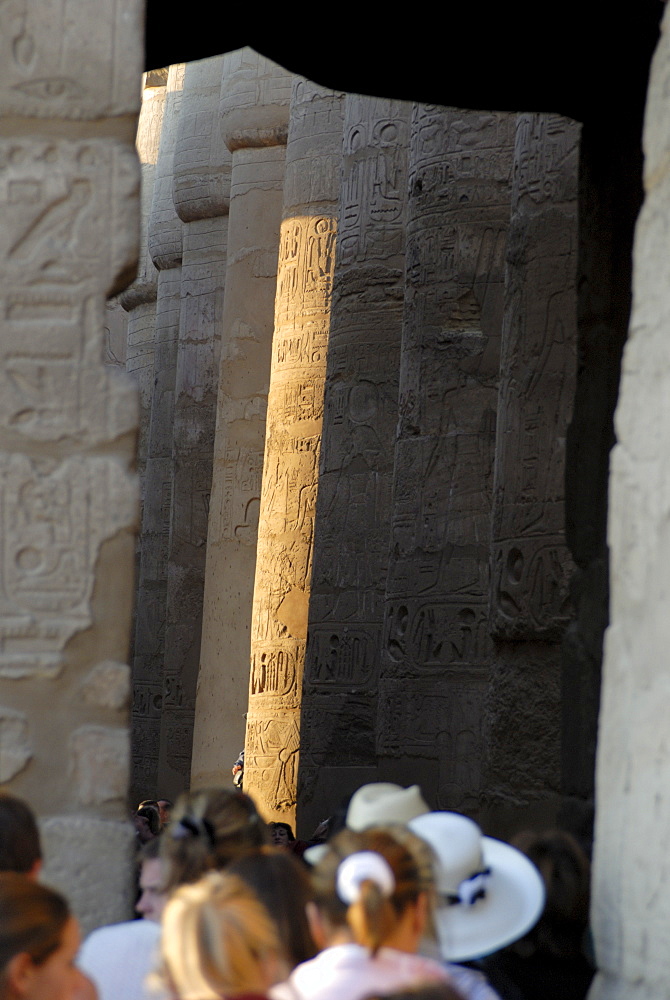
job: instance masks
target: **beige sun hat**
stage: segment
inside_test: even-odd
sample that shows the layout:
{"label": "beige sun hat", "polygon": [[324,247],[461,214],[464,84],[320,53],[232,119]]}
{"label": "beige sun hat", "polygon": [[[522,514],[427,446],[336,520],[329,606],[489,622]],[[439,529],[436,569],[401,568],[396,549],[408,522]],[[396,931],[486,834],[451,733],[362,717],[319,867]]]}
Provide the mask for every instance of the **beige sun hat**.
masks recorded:
{"label": "beige sun hat", "polygon": [[385,782],[376,782],[361,786],[353,795],[350,801],[346,819],[346,826],[353,831],[361,831],[373,826],[392,824],[407,824],[410,820],[429,812],[429,807],[423,799],[419,786],[415,785],[405,788],[397,784]]}
{"label": "beige sun hat", "polygon": [[418,817],[408,822],[408,828],[431,846],[436,856],[435,879],[439,901],[435,916],[441,955],[446,961],[459,962],[479,958],[492,953],[520,938],[535,925],[543,910],[545,901],[544,883],[535,865],[521,852],[504,842],[482,835],[480,828],[469,818],[453,812],[432,812]]}

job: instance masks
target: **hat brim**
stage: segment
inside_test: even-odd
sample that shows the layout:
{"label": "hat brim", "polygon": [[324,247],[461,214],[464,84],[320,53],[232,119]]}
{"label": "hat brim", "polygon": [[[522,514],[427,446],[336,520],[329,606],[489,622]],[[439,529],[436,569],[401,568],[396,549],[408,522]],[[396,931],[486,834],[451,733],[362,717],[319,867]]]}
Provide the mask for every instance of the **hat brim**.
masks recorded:
{"label": "hat brim", "polygon": [[518,850],[505,843],[489,837],[482,837],[483,863],[492,871],[487,880],[486,896],[471,905],[463,904],[439,906],[435,914],[435,921],[442,957],[448,961],[459,962],[483,957],[500,949],[520,938],[535,925],[543,910],[545,901],[544,883],[538,871],[531,861]]}

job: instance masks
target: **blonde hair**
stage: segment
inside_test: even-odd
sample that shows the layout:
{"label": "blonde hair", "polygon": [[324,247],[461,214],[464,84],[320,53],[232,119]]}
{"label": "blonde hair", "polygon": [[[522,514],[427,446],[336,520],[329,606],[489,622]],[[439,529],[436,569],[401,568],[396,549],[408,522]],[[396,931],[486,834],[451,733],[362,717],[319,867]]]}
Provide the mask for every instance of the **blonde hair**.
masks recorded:
{"label": "blonde hair", "polygon": [[240,878],[226,873],[210,872],[197,883],[185,885],[176,890],[166,905],[162,921],[162,976],[169,988],[182,1000],[208,1000],[247,992],[264,992],[270,984],[268,980],[270,966],[281,957],[281,948],[277,931],[268,912],[253,892]]}
{"label": "blonde hair", "polygon": [[[429,867],[419,862],[407,845],[401,844],[391,830],[378,828],[359,832],[344,830],[328,843],[328,852],[313,870],[312,881],[315,903],[332,926],[348,925],[357,943],[366,946],[374,954],[393,933],[408,906],[416,903],[420,895],[432,890],[432,872]],[[348,906],[337,893],[338,871],[342,862],[353,854],[368,851],[381,855],[391,869],[395,885],[389,896],[373,879],[361,881],[358,898]]]}
{"label": "blonde hair", "polygon": [[266,827],[259,816],[253,800],[242,792],[225,789],[206,789],[181,795],[172,813],[170,823],[161,838],[161,857],[167,862],[168,870],[166,885],[167,892],[179,885],[196,881],[207,871],[223,868],[233,860],[267,843]]}

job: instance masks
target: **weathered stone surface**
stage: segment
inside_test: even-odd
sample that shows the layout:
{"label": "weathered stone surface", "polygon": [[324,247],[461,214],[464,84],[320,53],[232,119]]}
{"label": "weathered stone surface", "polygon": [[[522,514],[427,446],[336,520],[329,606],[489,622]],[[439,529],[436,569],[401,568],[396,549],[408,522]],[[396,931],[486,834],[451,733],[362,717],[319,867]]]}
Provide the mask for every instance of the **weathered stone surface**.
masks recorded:
{"label": "weathered stone surface", "polygon": [[174,797],[189,786],[194,717],[200,650],[208,516],[211,485],[221,333],[227,254],[231,156],[221,136],[218,111],[221,82],[228,59],[218,58],[186,66],[175,154],[174,177],[174,205],[184,222],[179,329],[176,363],[172,457],[172,501],[166,599],[166,632],[158,780],[159,794]]}
{"label": "weathered stone surface", "polygon": [[76,798],[82,805],[99,805],[110,801],[125,799],[129,764],[129,741],[126,729],[89,725],[84,725],[74,730],[68,739],[69,757],[69,772]]}
{"label": "weathered stone surface", "polygon": [[645,201],[636,228],[633,277],[633,312],[623,360],[620,393],[615,418],[617,443],[611,454],[609,535],[611,565],[611,623],[606,633],[598,743],[596,797],[597,801],[592,916],[599,973],[593,993],[601,1000],[626,996],[661,997],[667,992],[670,901],[664,889],[670,878],[670,859],[666,848],[670,819],[670,799],[666,793],[670,766],[666,722],[669,681],[665,662],[670,636],[666,597],[670,583],[670,471],[666,457],[670,438],[668,328],[670,317],[670,258],[666,250],[670,209],[670,165],[668,158],[667,82],[670,71],[670,11],[666,10],[662,35],[652,66],[644,139],[648,157],[645,167]]}
{"label": "weathered stone surface", "polygon": [[272,357],[251,634],[251,669],[244,785],[268,817],[284,817],[295,826],[301,695],[311,576],[315,509],[318,481],[323,402],[338,221],[339,181],[343,121],[342,112],[343,97],[302,80],[294,81],[286,159],[287,174],[280,239]]}
{"label": "weathered stone surface", "polygon": [[16,776],[26,765],[33,755],[33,749],[30,742],[28,717],[23,713],[6,708],[0,708],[0,782],[7,782]]}
{"label": "weathered stone surface", "polygon": [[[291,81],[291,75],[246,49],[234,54],[222,83],[220,111],[224,138],[233,152],[228,237],[228,249],[211,500],[209,515],[202,639],[196,710],[198,721],[194,738],[192,783],[228,783],[231,766],[243,744],[249,680],[250,630],[267,402],[270,374],[275,291],[284,176],[285,142]],[[221,668],[225,663],[226,683],[221,684]]]}
{"label": "weathered stone surface", "polygon": [[130,669],[127,664],[110,661],[105,661],[94,665],[82,682],[81,692],[84,702],[97,707],[118,711],[129,706],[131,689],[130,682]]}
{"label": "weathered stone surface", "polygon": [[182,224],[176,213],[172,197],[172,170],[183,91],[184,65],[169,68],[159,147],[154,176],[153,194],[148,226],[148,249],[158,273],[154,347],[154,363],[144,479],[144,497],[133,667],[133,738],[131,795],[138,800],[156,795],[160,739],[160,708],[162,704],[166,616],[168,551],[172,501],[172,463],[174,399],[181,291]]}
{"label": "weathered stone surface", "polygon": [[[114,0],[82,7],[78,0],[7,0],[0,11],[0,64],[4,67],[0,89],[0,114],[4,117],[11,114],[47,119],[91,119],[136,114],[139,103],[138,75],[142,57],[142,7],[136,0]],[[127,130],[130,136],[133,122],[131,117]]]}
{"label": "weathered stone surface", "polygon": [[0,500],[3,524],[0,545],[0,677],[24,677],[31,674],[54,676],[60,672],[65,644],[76,633],[88,627],[92,621],[91,599],[94,585],[96,563],[101,543],[122,529],[134,525],[136,518],[136,479],[112,458],[73,456],[61,462],[56,459],[0,454]]}
{"label": "weathered stone surface", "polygon": [[52,815],[40,821],[40,833],[45,862],[41,878],[46,884],[54,886],[66,895],[80,924],[84,936],[97,926],[131,918],[134,892],[132,873],[134,869],[135,832],[129,823],[83,816]]}
{"label": "weathered stone surface", "polygon": [[[397,756],[428,760],[425,790],[438,808],[457,808],[476,813],[483,736],[481,695],[488,685],[492,650],[488,632],[488,579],[491,501],[502,307],[504,253],[509,213],[514,118],[509,115],[414,106],[411,134],[405,306],[400,379],[400,417],[395,455],[393,521],[385,619],[377,747],[384,767],[393,768]],[[428,715],[435,730],[428,738],[424,699],[414,693],[442,690],[449,704],[464,703],[462,719]],[[405,709],[402,729],[392,709],[401,690]],[[443,761],[438,776],[433,762]]]}
{"label": "weathered stone surface", "polygon": [[[557,116],[536,114],[517,117],[511,218],[508,242],[500,369],[492,525],[491,632],[497,641],[486,707],[485,819],[502,834],[523,824],[527,808],[544,803],[547,827],[553,825],[560,790],[561,730],[560,642],[572,611],[568,590],[569,578],[574,569],[565,541],[564,520],[565,437],[572,409],[577,365],[576,297],[578,124]],[[515,714],[516,726],[509,727],[510,712]]]}
{"label": "weathered stone surface", "polygon": [[[315,528],[314,559],[301,732],[300,806],[306,829],[315,825],[340,797],[339,781],[348,786],[362,766],[375,767],[375,719],[387,564],[404,285],[407,164],[411,104],[348,94],[345,105],[342,188],[327,377],[324,404],[324,437]],[[322,768],[337,761],[340,766],[338,783],[327,788],[322,783]]]}

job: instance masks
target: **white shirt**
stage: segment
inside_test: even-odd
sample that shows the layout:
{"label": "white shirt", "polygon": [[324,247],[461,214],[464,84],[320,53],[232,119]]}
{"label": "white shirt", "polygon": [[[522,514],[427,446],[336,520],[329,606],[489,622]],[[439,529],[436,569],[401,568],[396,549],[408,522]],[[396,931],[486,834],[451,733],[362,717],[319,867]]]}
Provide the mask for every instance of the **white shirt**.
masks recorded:
{"label": "white shirt", "polygon": [[358,944],[348,943],[326,949],[314,958],[296,967],[286,981],[272,988],[268,993],[273,1000],[361,1000],[373,994],[381,995],[427,983],[448,982],[461,992],[466,1000],[500,1000],[482,975],[474,971],[456,966],[446,966],[429,958],[382,947],[373,958],[368,949]]}

